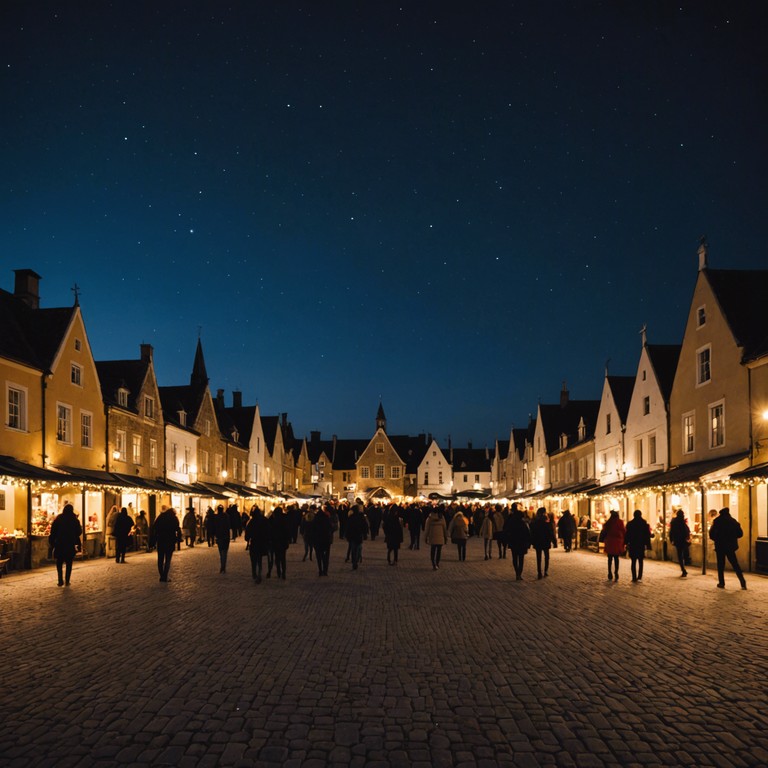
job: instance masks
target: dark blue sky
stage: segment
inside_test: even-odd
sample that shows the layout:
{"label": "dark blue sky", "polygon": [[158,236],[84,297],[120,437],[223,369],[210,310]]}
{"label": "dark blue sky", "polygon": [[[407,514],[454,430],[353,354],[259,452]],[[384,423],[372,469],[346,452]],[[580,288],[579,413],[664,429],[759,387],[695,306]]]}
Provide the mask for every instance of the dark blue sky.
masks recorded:
{"label": "dark blue sky", "polygon": [[161,385],[186,382],[200,329],[212,388],[239,389],[266,414],[287,411],[297,433],[368,437],[381,396],[392,433],[431,431],[438,439],[487,445],[525,423],[539,400],[554,402],[565,379],[574,398],[599,398],[606,358],[613,374],[635,374],[643,322],[653,343],[679,343],[696,275],[698,237],[708,236],[711,267],[766,267],[763,221],[768,207],[766,25],[764,3],[655,2],[397,3],[194,2],[54,3],[7,0],[0,5],[0,47],[3,107],[0,111],[3,288],[12,289],[12,269],[28,267],[40,272],[43,306],[70,304],[75,281],[96,359],[136,358],[140,342],[152,342]]}

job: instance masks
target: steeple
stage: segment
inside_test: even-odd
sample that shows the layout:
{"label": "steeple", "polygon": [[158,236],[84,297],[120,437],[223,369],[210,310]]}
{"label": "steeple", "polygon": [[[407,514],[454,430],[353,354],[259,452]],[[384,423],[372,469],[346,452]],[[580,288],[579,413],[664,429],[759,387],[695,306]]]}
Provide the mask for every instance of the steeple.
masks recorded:
{"label": "steeple", "polygon": [[376,417],[376,430],[381,429],[386,433],[386,417],[384,412],[382,403],[380,402]]}
{"label": "steeple", "polygon": [[202,387],[208,386],[209,380],[206,369],[201,341],[199,337],[198,340],[192,372],[190,379],[190,384]]}

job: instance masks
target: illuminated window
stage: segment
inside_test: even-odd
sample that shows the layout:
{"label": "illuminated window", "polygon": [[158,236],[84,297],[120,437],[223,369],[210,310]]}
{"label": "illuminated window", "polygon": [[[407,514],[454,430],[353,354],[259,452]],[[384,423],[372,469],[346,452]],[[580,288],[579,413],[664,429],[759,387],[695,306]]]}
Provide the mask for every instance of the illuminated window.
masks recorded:
{"label": "illuminated window", "polygon": [[158,465],[157,442],[155,439],[150,439],[149,442],[150,466],[155,469]]}
{"label": "illuminated window", "polygon": [[128,390],[124,388],[120,388],[117,392],[117,401],[118,405],[124,408],[128,406]]}
{"label": "illuminated window", "polygon": [[121,461],[126,461],[127,441],[126,432],[122,430],[117,430],[116,433],[115,449],[118,455],[117,459]]}
{"label": "illuminated window", "polygon": [[210,468],[209,452],[205,450],[200,450],[199,453],[198,461],[200,472],[205,474],[209,474]]}
{"label": "illuminated window", "polygon": [[178,446],[174,441],[171,445],[171,468],[174,472],[178,470],[178,464],[177,466],[178,458]]}
{"label": "illuminated window", "polygon": [[364,467],[360,467],[360,475],[361,479],[369,479],[370,477],[370,468],[367,466],[362,466]]}
{"label": "illuminated window", "polygon": [[693,453],[695,446],[695,412],[690,412],[683,415],[683,453]]}
{"label": "illuminated window", "polygon": [[697,351],[697,385],[702,385],[708,383],[711,379],[711,347],[708,345]]}
{"label": "illuminated window", "polygon": [[710,448],[722,447],[725,443],[724,402],[720,402],[709,407],[710,437]]}
{"label": "illuminated window", "polygon": [[391,479],[395,479],[396,480],[401,478],[401,467],[399,466],[392,466],[391,469]]}
{"label": "illuminated window", "polygon": [[649,464],[656,464],[657,459],[656,450],[656,438],[655,434],[650,436],[649,437],[648,452],[648,456]]}
{"label": "illuminated window", "polygon": [[57,409],[57,440],[60,442],[70,444],[72,443],[72,410],[70,406],[58,404]]}
{"label": "illuminated window", "polygon": [[635,462],[637,468],[641,468],[644,466],[643,461],[643,443],[642,439],[635,440]]}
{"label": "illuminated window", "polygon": [[85,448],[92,448],[92,414],[87,412],[81,411],[81,446]]}
{"label": "illuminated window", "polygon": [[24,431],[27,429],[27,393],[25,389],[8,385],[7,411],[7,426],[13,429]]}
{"label": "illuminated window", "polygon": [[132,462],[137,465],[141,464],[142,443],[142,439],[140,435],[133,434],[132,437]]}

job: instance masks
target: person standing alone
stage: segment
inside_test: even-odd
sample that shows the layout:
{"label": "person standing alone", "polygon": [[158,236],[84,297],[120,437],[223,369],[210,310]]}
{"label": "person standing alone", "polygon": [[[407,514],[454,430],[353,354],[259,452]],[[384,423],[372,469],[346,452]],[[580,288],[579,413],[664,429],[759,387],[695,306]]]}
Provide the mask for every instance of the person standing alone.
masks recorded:
{"label": "person standing alone", "polygon": [[633,520],[626,524],[625,539],[628,553],[630,557],[631,563],[632,582],[637,582],[642,581],[645,550],[651,548],[651,531],[647,522],[642,518],[642,514],[640,510],[635,510],[633,516]]}
{"label": "person standing alone", "polygon": [[738,539],[743,536],[743,531],[739,522],[731,516],[729,508],[725,507],[720,510],[718,516],[713,522],[709,530],[709,537],[714,543],[717,561],[718,577],[717,588],[725,589],[724,575],[725,559],[730,563],[744,591],[748,588],[736,555],[738,547]]}
{"label": "person standing alone", "polygon": [[58,575],[58,586],[70,585],[70,581],[73,561],[76,553],[81,547],[81,539],[82,527],[71,504],[66,504],[61,512],[53,521],[49,537],[49,544],[53,551]]}
{"label": "person standing alone", "polygon": [[168,576],[173,552],[177,542],[181,537],[181,531],[178,518],[173,508],[168,508],[161,512],[156,519],[151,529],[150,540],[150,546],[155,546],[157,551],[158,567],[161,582],[169,582]]}
{"label": "person standing alone", "polygon": [[225,573],[230,542],[232,535],[232,530],[231,515],[224,511],[223,505],[218,505],[214,523],[215,536],[220,558],[220,573]]}

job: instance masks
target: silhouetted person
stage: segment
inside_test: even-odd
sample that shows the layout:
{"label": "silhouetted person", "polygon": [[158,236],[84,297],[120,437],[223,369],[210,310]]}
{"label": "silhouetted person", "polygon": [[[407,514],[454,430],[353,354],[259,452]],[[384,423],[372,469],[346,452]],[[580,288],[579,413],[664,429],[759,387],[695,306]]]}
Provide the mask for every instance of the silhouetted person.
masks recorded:
{"label": "silhouetted person", "polygon": [[312,562],[313,554],[312,525],[316,514],[314,508],[310,506],[306,510],[302,516],[300,530],[304,545],[304,553],[302,561],[306,561],[308,557]]}
{"label": "silhouetted person", "polygon": [[290,522],[282,507],[278,506],[273,511],[268,521],[269,525],[269,537],[275,565],[277,578],[286,580],[286,553],[291,540]]}
{"label": "silhouetted person", "polygon": [[312,524],[312,539],[314,544],[318,569],[318,576],[327,576],[331,546],[333,539],[333,523],[331,517],[331,511],[328,505],[324,505],[316,514]]}
{"label": "silhouetted person", "polygon": [[511,553],[516,580],[522,580],[523,576],[524,559],[531,545],[531,536],[529,526],[523,515],[522,511],[515,505],[504,525],[503,532],[504,538]]}
{"label": "silhouetted person", "polygon": [[[624,554],[625,546],[625,525],[623,521],[619,516],[618,511],[612,510],[608,519],[604,525],[600,535],[604,543],[604,550],[608,559],[608,579],[617,581],[619,577],[619,556]],[[612,565],[614,570],[612,575]]]}
{"label": "silhouetted person", "polygon": [[632,582],[642,581],[645,550],[651,548],[651,533],[650,526],[642,517],[641,510],[635,510],[631,521],[626,524],[625,533],[625,541],[631,564]]}
{"label": "silhouetted person", "polygon": [[382,525],[387,551],[387,561],[389,565],[396,565],[398,562],[399,548],[403,541],[403,528],[398,514],[395,509],[390,509],[385,512]]}
{"label": "silhouetted person", "polygon": [[691,533],[682,509],[678,509],[670,524],[669,531],[669,539],[676,549],[682,577],[687,577],[686,564],[689,558],[689,550],[691,539]]}
{"label": "silhouetted person", "polygon": [[744,576],[736,555],[738,547],[738,539],[743,536],[743,531],[738,521],[731,517],[729,507],[721,508],[718,516],[713,522],[709,530],[709,536],[715,546],[718,574],[718,588],[725,588],[724,575],[725,561],[727,558],[740,582],[742,590],[747,588]]}
{"label": "silhouetted person", "polygon": [[204,524],[206,535],[206,539],[208,547],[211,547],[215,545],[215,511],[210,507],[207,508],[204,520]]}
{"label": "silhouetted person", "polygon": [[81,539],[82,527],[71,504],[66,504],[61,512],[53,521],[49,537],[49,544],[53,551],[53,555],[55,559],[58,577],[58,586],[69,585],[71,576],[73,562],[76,552],[81,549]]}
{"label": "silhouetted person", "polygon": [[424,521],[422,510],[418,504],[413,504],[408,508],[407,515],[407,522],[409,533],[409,550],[420,550],[420,536]]}
{"label": "silhouetted person", "polygon": [[251,517],[245,529],[245,538],[248,543],[248,547],[253,579],[258,585],[262,580],[262,573],[263,557],[268,552],[270,545],[269,523],[259,508],[254,506],[251,511]]}
{"label": "silhouetted person", "polygon": [[346,529],[346,537],[351,549],[352,569],[357,570],[362,557],[362,552],[363,542],[369,531],[368,523],[360,505],[356,504],[351,507],[351,512],[347,520]]}
{"label": "silhouetted person", "polygon": [[[550,559],[550,548],[556,544],[556,537],[550,520],[547,514],[546,509],[542,507],[538,509],[536,514],[530,525],[530,538],[536,554],[537,574],[538,579],[548,576],[548,571]],[[542,558],[544,567],[542,572]]]}
{"label": "silhouetted person", "polygon": [[461,510],[457,510],[450,522],[448,526],[448,534],[452,542],[456,544],[457,550],[458,560],[463,563],[466,559],[466,546],[469,535],[469,522],[467,518]]}
{"label": "silhouetted person", "polygon": [[194,510],[194,508],[190,506],[187,511],[182,520],[182,531],[185,541],[185,545],[189,547],[194,547],[196,536],[197,538],[197,522]]}
{"label": "silhouetted person", "polygon": [[115,540],[116,558],[116,563],[124,563],[128,545],[129,538],[134,525],[134,521],[128,513],[127,509],[123,507],[118,514],[115,520],[113,531]]}
{"label": "silhouetted person", "polygon": [[573,541],[577,531],[576,521],[569,510],[565,510],[557,524],[557,534],[563,542],[564,552],[571,552]]}
{"label": "silhouetted person", "polygon": [[[214,527],[216,543],[218,548],[220,559],[220,572],[225,574],[230,540],[234,535],[232,529],[232,522],[234,519],[231,513],[232,506],[229,513],[224,511],[223,505],[218,505],[217,512],[214,521]],[[239,521],[239,512],[237,517]]]}
{"label": "silhouetted person", "polygon": [[158,567],[161,582],[167,582],[173,551],[181,536],[181,531],[178,518],[173,508],[168,508],[160,513],[151,528],[150,537],[150,546],[155,546],[157,551]]}

